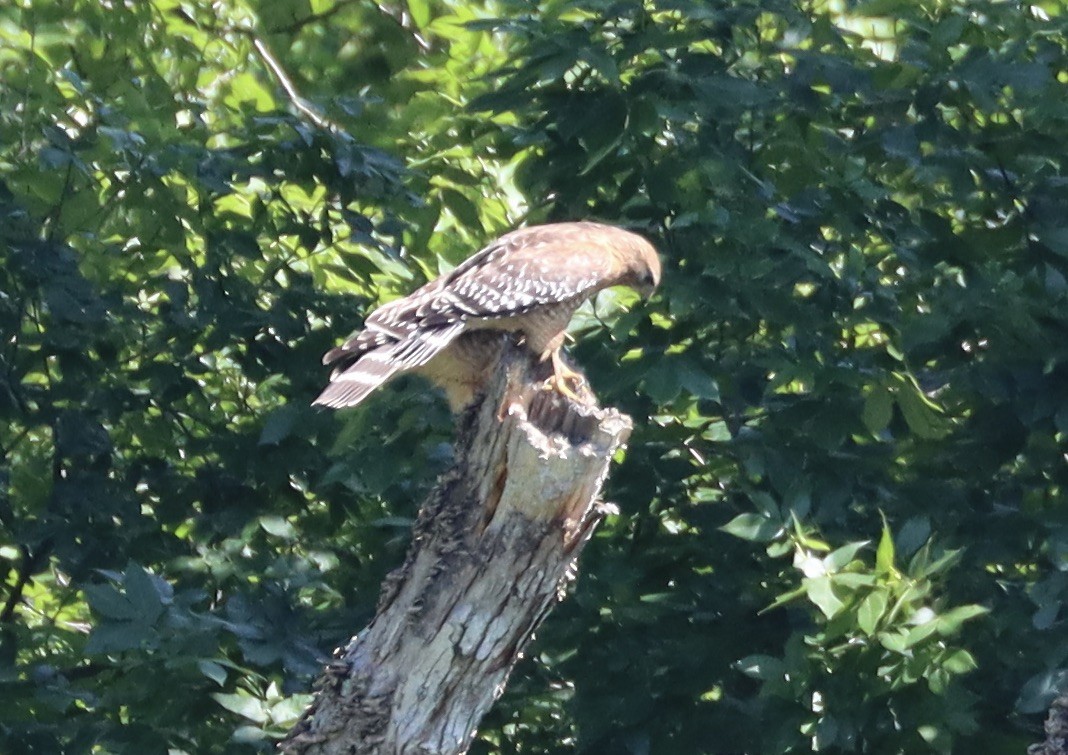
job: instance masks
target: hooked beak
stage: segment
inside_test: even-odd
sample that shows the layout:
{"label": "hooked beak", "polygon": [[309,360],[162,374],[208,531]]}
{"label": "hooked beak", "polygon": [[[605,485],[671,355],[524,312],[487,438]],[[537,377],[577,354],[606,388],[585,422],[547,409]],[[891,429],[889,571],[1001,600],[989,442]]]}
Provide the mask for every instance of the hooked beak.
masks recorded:
{"label": "hooked beak", "polygon": [[658,287],[657,283],[652,281],[642,281],[635,287],[637,292],[645,299],[649,299],[656,291]]}

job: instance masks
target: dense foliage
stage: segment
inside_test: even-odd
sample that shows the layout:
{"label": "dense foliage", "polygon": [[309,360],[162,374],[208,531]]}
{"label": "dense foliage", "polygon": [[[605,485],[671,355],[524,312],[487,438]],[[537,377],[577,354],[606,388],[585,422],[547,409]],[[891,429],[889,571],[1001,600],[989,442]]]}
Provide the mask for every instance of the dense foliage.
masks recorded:
{"label": "dense foliage", "polygon": [[19,0],[0,9],[0,596],[0,750],[16,752],[264,752],[299,712],[319,663],[371,616],[381,577],[400,560],[419,499],[449,462],[450,419],[441,399],[404,380],[353,413],[324,414],[307,406],[325,379],[317,360],[372,307],[434,276],[497,234],[522,222],[594,217],[644,230],[661,248],[668,271],[658,298],[599,324],[606,309],[634,303],[607,297],[578,320],[575,353],[603,400],[631,412],[639,427],[608,491],[621,509],[587,549],[576,593],[552,615],[474,747],[480,753],[1018,752],[1037,735],[1044,706],[1068,681],[1068,462],[1068,19],[1060,3],[707,0],[411,0],[404,6],[360,0],[115,0]]}

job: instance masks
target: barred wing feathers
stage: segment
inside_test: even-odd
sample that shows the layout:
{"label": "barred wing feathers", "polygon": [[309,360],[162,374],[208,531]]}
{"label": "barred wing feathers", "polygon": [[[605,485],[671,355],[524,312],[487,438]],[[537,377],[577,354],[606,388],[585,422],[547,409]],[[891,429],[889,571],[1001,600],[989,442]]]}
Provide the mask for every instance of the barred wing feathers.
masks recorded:
{"label": "barred wing feathers", "polygon": [[391,302],[372,313],[366,320],[364,330],[324,356],[324,364],[336,366],[329,385],[313,403],[336,408],[356,405],[380,385],[399,372],[419,368],[452,343],[464,330],[492,326],[487,321],[524,315],[540,307],[578,300],[616,282],[620,275],[612,248],[616,229],[589,223],[573,223],[523,229],[506,235],[460,264],[455,270],[428,283],[405,298]]}
{"label": "barred wing feathers", "polygon": [[421,303],[417,315],[430,321],[439,317],[485,319],[519,316],[539,307],[584,298],[607,286],[613,285],[621,272],[612,251],[612,234],[617,230],[590,223],[571,223],[523,229],[506,235],[465,262],[444,277],[441,292]]}

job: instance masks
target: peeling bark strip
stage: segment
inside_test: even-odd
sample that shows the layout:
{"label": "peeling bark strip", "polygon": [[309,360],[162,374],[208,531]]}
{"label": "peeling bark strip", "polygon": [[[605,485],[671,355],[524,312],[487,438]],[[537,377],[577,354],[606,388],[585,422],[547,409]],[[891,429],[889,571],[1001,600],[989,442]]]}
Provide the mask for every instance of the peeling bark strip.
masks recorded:
{"label": "peeling bark strip", "polygon": [[317,698],[281,746],[284,752],[304,754],[440,755],[466,753],[482,717],[500,694],[524,646],[573,578],[575,559],[606,512],[596,501],[614,453],[625,443],[632,426],[629,418],[615,411],[580,405],[541,388],[525,359],[512,352],[505,359],[484,400],[461,419],[456,442],[458,463],[454,471],[443,477],[420,512],[405,564],[386,579],[375,618],[365,631],[349,642],[319,680]]}

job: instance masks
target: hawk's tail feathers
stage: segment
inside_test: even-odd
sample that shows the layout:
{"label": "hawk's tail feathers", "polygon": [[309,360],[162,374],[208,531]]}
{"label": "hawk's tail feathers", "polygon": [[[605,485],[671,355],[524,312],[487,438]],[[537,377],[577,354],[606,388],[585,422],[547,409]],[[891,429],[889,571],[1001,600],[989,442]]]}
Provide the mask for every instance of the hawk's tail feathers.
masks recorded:
{"label": "hawk's tail feathers", "polygon": [[333,375],[329,384],[312,403],[316,405],[338,408],[355,406],[365,399],[370,393],[398,373],[416,368],[425,364],[454,340],[463,329],[464,323],[458,322],[443,328],[421,331],[412,337],[375,348],[365,353],[354,363]]}
{"label": "hawk's tail feathers", "polygon": [[357,405],[368,395],[402,369],[402,365],[392,357],[393,347],[384,347],[364,354],[358,361],[332,377],[330,383],[312,403],[316,405],[334,408],[342,408]]}

